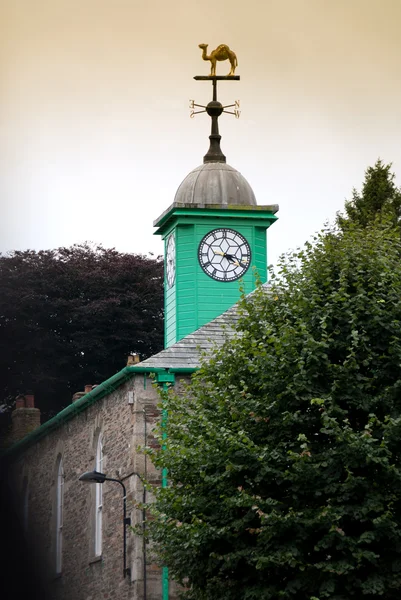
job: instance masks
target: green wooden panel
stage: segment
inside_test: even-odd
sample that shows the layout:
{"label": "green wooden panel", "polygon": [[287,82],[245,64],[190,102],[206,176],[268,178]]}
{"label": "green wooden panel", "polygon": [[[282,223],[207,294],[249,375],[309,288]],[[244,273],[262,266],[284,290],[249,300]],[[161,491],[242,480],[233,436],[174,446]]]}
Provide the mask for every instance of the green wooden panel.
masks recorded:
{"label": "green wooden panel", "polygon": [[177,273],[177,341],[183,337],[189,332],[193,332],[196,328],[195,322],[196,304],[196,286],[194,286],[194,270],[195,266],[194,255],[195,250],[194,225],[177,226],[177,261],[176,265]]}
{"label": "green wooden panel", "polygon": [[173,287],[165,292],[165,343],[167,347],[214,319],[236,303],[240,299],[239,281],[227,282],[216,281],[204,273],[198,262],[198,248],[203,237],[213,229],[224,228],[234,229],[246,238],[251,248],[251,266],[242,278],[246,293],[251,292],[255,286],[255,280],[252,266],[256,268],[263,283],[267,278],[267,255],[266,229],[270,223],[261,221],[249,220],[245,214],[243,217],[227,218],[209,216],[193,218],[193,223],[178,223],[175,228],[176,242],[176,279]]}
{"label": "green wooden panel", "polygon": [[256,268],[259,275],[263,283],[267,281],[267,248],[266,233],[266,229],[261,227],[254,227],[254,259],[253,263]]}

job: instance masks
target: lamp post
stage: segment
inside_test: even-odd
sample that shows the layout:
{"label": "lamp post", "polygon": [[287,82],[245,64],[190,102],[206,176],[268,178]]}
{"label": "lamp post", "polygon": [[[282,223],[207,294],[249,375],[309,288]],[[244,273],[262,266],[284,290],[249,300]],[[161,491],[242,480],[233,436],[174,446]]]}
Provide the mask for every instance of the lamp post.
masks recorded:
{"label": "lamp post", "polygon": [[105,474],[95,471],[91,471],[83,474],[79,477],[79,480],[88,483],[95,483],[102,484],[106,481],[112,481],[118,483],[122,486],[123,490],[123,574],[124,578],[128,575],[130,575],[130,568],[126,568],[126,526],[131,525],[131,518],[126,516],[126,490],[125,486],[121,480],[107,477]]}

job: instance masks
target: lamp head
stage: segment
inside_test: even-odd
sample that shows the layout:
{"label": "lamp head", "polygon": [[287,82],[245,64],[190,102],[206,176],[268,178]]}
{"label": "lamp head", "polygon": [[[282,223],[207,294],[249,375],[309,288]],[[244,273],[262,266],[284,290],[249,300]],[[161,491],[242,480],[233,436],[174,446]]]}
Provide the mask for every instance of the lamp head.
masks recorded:
{"label": "lamp head", "polygon": [[104,483],[104,482],[107,478],[105,474],[95,471],[89,471],[91,472],[86,472],[79,477],[79,480],[84,482],[91,483]]}

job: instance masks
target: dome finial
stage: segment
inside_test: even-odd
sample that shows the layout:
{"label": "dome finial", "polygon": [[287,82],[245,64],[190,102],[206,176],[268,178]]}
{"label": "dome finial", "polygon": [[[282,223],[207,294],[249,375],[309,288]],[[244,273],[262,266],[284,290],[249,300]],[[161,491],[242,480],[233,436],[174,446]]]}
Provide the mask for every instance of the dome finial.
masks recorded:
{"label": "dome finial", "polygon": [[[204,163],[213,162],[226,162],[226,158],[221,149],[220,145],[221,135],[219,134],[218,117],[223,113],[223,106],[215,98],[215,92],[213,95],[213,101],[209,102],[206,108],[206,111],[211,118],[211,133],[209,137],[210,141],[210,146],[208,151],[203,160]],[[214,93],[216,88],[214,87]]]}

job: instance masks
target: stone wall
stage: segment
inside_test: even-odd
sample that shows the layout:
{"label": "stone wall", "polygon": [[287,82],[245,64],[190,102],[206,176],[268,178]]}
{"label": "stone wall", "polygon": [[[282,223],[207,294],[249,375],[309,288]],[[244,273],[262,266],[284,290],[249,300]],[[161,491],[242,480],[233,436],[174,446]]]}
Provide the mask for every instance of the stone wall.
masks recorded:
{"label": "stone wall", "polygon": [[[95,458],[98,435],[102,431],[104,461],[102,470],[109,477],[122,479],[134,472],[154,482],[160,482],[160,476],[148,459],[136,451],[137,446],[154,443],[153,430],[160,417],[158,405],[161,400],[149,377],[138,374],[104,398],[100,399],[15,457],[11,470],[14,488],[22,514],[24,489],[27,489],[27,530],[37,568],[43,574],[52,600],[96,600],[100,599],[121,600],[140,600],[144,599],[146,579],[146,600],[161,600],[161,572],[155,565],[148,564],[144,573],[143,539],[129,530],[127,534],[127,566],[132,570],[129,577],[123,578],[123,492],[120,484],[106,481],[103,485],[103,548],[101,557],[94,557],[94,529],[95,485],[78,481],[80,474],[95,469]],[[55,562],[57,469],[60,455],[63,460],[64,478],[63,545],[61,574],[57,575]],[[127,514],[134,524],[142,524],[142,511],[134,507],[143,500],[143,487],[140,477],[131,475],[124,480],[127,490]],[[170,598],[175,595],[172,584]]]}

